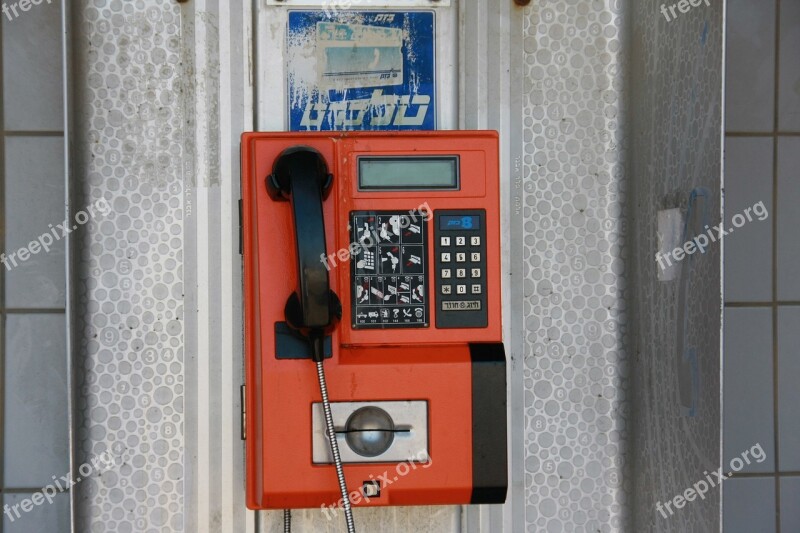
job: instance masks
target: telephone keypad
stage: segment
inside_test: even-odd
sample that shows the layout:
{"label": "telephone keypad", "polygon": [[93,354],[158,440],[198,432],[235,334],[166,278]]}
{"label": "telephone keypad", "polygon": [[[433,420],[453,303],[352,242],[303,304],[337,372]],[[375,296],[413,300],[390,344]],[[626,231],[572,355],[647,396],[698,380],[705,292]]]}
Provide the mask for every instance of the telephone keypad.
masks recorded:
{"label": "telephone keypad", "polygon": [[[488,316],[486,286],[486,214],[484,210],[437,210],[434,214],[435,273],[437,286],[435,308],[437,328],[451,328],[484,327],[488,326]],[[455,265],[450,261],[455,258]],[[455,287],[450,283],[456,281]]]}

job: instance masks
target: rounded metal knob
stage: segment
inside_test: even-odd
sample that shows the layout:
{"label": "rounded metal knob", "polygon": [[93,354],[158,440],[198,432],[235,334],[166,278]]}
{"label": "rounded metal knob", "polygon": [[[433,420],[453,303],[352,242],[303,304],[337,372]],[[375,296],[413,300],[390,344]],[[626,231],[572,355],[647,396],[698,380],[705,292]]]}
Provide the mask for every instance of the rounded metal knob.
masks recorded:
{"label": "rounded metal knob", "polygon": [[367,406],[358,409],[351,414],[345,425],[346,437],[346,442],[354,452],[363,457],[376,457],[386,452],[393,443],[395,427],[391,416],[381,408],[373,406]]}

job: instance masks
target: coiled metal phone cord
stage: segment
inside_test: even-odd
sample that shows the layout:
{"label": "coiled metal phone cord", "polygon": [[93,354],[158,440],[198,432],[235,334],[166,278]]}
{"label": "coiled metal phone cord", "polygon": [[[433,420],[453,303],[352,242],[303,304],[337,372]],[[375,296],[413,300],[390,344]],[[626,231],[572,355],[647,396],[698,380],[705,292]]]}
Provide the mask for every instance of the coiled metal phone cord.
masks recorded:
{"label": "coiled metal phone cord", "polygon": [[[336,438],[323,364],[321,361],[315,362],[316,366],[323,406],[327,432],[328,437],[341,493],[348,533],[355,533],[353,516],[346,485],[340,453]],[[284,509],[284,533],[291,533],[291,511],[288,509]]]}
{"label": "coiled metal phone cord", "polygon": [[336,436],[328,393],[326,380],[322,361],[315,361],[322,400],[328,437],[341,493],[348,533],[355,533],[355,530],[351,506],[347,490],[340,453]]}

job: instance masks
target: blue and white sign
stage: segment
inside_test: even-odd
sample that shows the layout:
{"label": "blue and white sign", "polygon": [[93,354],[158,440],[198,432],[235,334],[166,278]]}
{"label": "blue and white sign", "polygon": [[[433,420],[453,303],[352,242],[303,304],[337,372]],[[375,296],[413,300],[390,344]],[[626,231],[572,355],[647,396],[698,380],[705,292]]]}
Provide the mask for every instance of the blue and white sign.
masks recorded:
{"label": "blue and white sign", "polygon": [[314,11],[289,11],[287,49],[288,112],[290,131],[370,130],[432,130],[436,128],[435,87],[435,13],[428,11],[395,12],[359,11],[336,12]]}

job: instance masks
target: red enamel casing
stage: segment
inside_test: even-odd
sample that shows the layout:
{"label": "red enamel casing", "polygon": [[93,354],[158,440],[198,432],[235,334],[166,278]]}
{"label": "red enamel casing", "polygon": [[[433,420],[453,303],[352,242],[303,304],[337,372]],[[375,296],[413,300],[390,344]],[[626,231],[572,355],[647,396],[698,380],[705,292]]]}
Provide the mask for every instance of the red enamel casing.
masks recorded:
{"label": "red enamel casing", "polygon": [[[441,297],[434,289],[433,268],[426,274],[430,309],[428,326],[410,329],[362,329],[352,327],[351,264],[333,255],[329,277],[330,287],[341,299],[343,316],[331,335],[332,357],[324,361],[331,402],[364,402],[402,400],[425,400],[428,406],[428,461],[423,463],[346,463],[344,469],[349,492],[361,491],[365,480],[383,479],[380,496],[354,502],[355,506],[503,503],[506,492],[506,435],[505,358],[502,347],[500,222],[498,136],[493,131],[439,131],[431,132],[357,132],[245,133],[242,137],[242,243],[244,268],[247,506],[252,509],[308,508],[333,505],[341,499],[333,465],[312,463],[312,403],[321,401],[315,369],[311,359],[277,359],[275,324],[284,321],[284,304],[298,286],[295,233],[290,202],[271,200],[265,182],[278,156],[287,148],[301,144],[320,151],[333,177],[332,189],[323,203],[327,255],[346,248],[351,244],[350,213],[354,211],[413,210],[425,203],[431,210],[485,210],[486,238],[486,304],[489,319],[485,327],[439,328],[435,311]],[[359,190],[358,159],[362,156],[421,156],[458,156],[460,171],[459,190],[389,191]],[[434,263],[434,221],[427,223],[427,255]]]}

